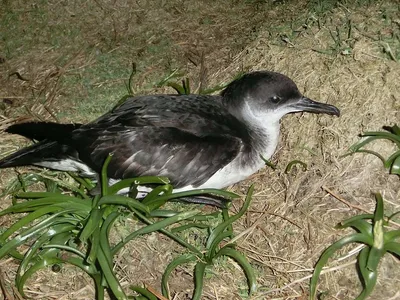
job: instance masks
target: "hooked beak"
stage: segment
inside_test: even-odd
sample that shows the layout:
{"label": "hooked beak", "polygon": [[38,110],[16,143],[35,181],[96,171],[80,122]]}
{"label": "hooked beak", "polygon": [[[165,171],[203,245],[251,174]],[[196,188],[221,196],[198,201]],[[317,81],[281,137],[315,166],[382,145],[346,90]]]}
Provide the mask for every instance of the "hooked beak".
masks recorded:
{"label": "hooked beak", "polygon": [[340,116],[340,110],[336,107],[335,106],[319,102],[312,100],[306,97],[302,97],[301,99],[296,102],[293,103],[289,106],[294,109],[296,110],[294,111],[301,111],[315,113],[324,113],[326,114]]}

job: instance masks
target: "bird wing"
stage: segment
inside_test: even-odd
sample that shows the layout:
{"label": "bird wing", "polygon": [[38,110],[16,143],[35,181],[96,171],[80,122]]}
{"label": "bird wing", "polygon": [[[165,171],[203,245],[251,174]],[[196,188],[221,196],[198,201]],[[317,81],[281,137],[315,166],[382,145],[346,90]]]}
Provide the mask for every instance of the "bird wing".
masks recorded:
{"label": "bird wing", "polygon": [[221,97],[210,95],[150,95],[138,97],[128,98],[123,104],[91,123],[92,124],[121,124],[133,127],[140,127],[147,126],[175,128],[199,136],[228,134],[229,135],[245,135],[242,124],[221,105]]}
{"label": "bird wing", "polygon": [[[196,98],[184,96],[148,96],[132,99],[94,122],[83,126],[73,132],[74,145],[80,154],[80,159],[96,171],[100,170],[105,159],[110,152],[114,154],[109,166],[108,176],[112,178],[127,178],[145,175],[162,176],[167,176],[173,185],[177,188],[189,185],[196,187],[207,181],[212,175],[235,158],[244,145],[243,140],[237,130],[240,126],[239,121],[222,109],[212,98],[202,96]],[[200,106],[196,101],[204,101]],[[175,101],[172,106],[168,101]]]}

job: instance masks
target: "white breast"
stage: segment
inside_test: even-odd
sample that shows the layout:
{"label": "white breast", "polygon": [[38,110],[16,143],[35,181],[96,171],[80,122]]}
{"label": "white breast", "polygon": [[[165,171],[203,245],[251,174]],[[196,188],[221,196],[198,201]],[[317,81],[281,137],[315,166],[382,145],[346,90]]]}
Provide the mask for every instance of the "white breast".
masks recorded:
{"label": "white breast", "polygon": [[[203,184],[195,189],[212,188],[223,188],[234,184],[247,178],[265,166],[265,163],[261,156],[265,159],[269,159],[274,153],[278,143],[280,126],[279,122],[280,116],[276,116],[276,112],[272,112],[263,113],[259,115],[255,115],[251,109],[245,104],[241,115],[244,120],[243,121],[254,131],[256,142],[252,150],[251,157],[246,153],[241,152],[233,161],[218,171]],[[173,190],[177,192],[193,189],[192,185],[177,189]]]}

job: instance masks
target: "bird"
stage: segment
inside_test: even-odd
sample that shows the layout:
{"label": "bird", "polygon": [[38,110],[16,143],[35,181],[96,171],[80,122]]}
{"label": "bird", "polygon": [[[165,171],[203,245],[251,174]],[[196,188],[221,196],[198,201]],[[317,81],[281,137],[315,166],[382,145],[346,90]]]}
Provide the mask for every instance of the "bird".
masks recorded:
{"label": "bird", "polygon": [[[176,192],[204,188],[222,189],[244,180],[265,166],[265,159],[269,159],[274,153],[277,147],[280,131],[280,119],[287,114],[299,112],[319,113],[340,116],[340,110],[333,105],[315,101],[303,95],[293,81],[285,75],[270,71],[252,71],[233,81],[218,95],[208,95],[194,94],[182,95],[162,94],[127,97],[125,101],[90,123],[62,124],[50,122],[26,122],[12,125],[5,130],[7,133],[21,135],[35,141],[33,145],[23,148],[0,160],[0,168],[33,165],[63,171],[73,171],[87,177],[97,177],[108,154],[113,154],[107,170],[108,178],[113,181],[147,175],[168,177]],[[197,199],[189,202],[212,203],[212,201]]]}

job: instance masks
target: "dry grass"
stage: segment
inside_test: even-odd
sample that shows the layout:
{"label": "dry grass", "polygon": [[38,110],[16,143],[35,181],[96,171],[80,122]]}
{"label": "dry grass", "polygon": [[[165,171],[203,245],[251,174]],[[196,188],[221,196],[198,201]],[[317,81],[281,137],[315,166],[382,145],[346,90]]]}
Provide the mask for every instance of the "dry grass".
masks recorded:
{"label": "dry grass", "polygon": [[[389,45],[394,58],[399,57],[398,43],[399,31],[399,6],[389,1],[355,6],[340,5],[330,11],[306,10],[303,2],[277,4],[272,8],[260,1],[237,2],[234,6],[228,1],[198,1],[138,2],[132,6],[126,1],[85,1],[79,6],[62,1],[26,7],[17,1],[8,1],[11,8],[23,24],[33,26],[21,43],[12,39],[12,50],[0,45],[0,56],[6,59],[0,71],[1,99],[9,99],[1,113],[0,127],[4,128],[16,118],[57,119],[64,121],[86,121],[103,112],[125,93],[124,83],[129,76],[131,61],[137,62],[136,89],[138,93],[164,92],[166,88],[155,88],[154,84],[178,67],[187,73],[197,86],[201,82],[210,86],[229,80],[239,71],[268,69],[288,74],[308,97],[337,105],[343,114],[340,118],[302,114],[287,116],[282,123],[282,138],[274,160],[279,168],[274,171],[267,168],[233,189],[244,194],[251,181],[257,183],[257,192],[247,216],[236,224],[234,231],[245,234],[238,242],[239,247],[251,260],[258,273],[260,289],[253,299],[305,299],[312,267],[324,248],[344,233],[333,229],[335,224],[351,215],[374,209],[373,191],[382,191],[389,211],[400,210],[400,183],[397,177],[388,175],[376,158],[364,155],[340,158],[357,139],[358,134],[366,130],[374,130],[400,121],[400,66],[389,53],[384,54],[382,40]],[[176,253],[176,246],[160,235],[151,235],[148,239],[137,240],[119,254],[115,265],[124,286],[145,283],[158,289],[163,268]],[[88,299],[93,297],[93,289],[89,280],[73,268],[64,268],[60,274],[41,272],[30,283],[29,296],[39,299]],[[245,281],[236,264],[222,262],[208,276],[204,299],[238,299],[245,294]],[[327,299],[352,299],[360,289],[353,265],[355,255],[336,264],[323,278],[321,290],[330,290]],[[380,278],[373,299],[400,299],[398,288],[400,284],[399,262],[387,256],[380,267]],[[171,287],[176,293],[175,299],[190,299],[192,283],[189,269],[181,269],[172,280]],[[5,134],[0,136],[2,153],[12,152],[23,140],[13,141]],[[7,260],[0,263],[7,283],[11,283],[14,277],[15,263]],[[283,173],[286,165],[296,158],[308,164],[307,171],[295,167],[289,174]],[[387,154],[392,150],[390,145],[382,142],[375,145],[373,149]],[[9,171],[1,171],[0,185],[4,186],[14,174]],[[342,33],[341,45],[336,45],[331,33],[337,29]],[[200,68],[202,52],[205,56],[206,80]],[[333,197],[327,190],[351,203],[351,207]],[[10,24],[19,35],[22,30],[11,18]],[[17,72],[30,81],[19,80],[16,75],[8,76],[11,72]],[[41,11],[47,16],[43,25],[38,17]],[[351,37],[347,36],[349,19],[352,25]],[[0,224],[4,228],[11,221],[2,219]],[[0,207],[10,204],[7,198]],[[46,22],[52,26],[52,30],[46,29]],[[29,9],[37,12],[35,19]],[[3,6],[2,13],[10,18]],[[330,54],[321,54],[328,49]]]}

